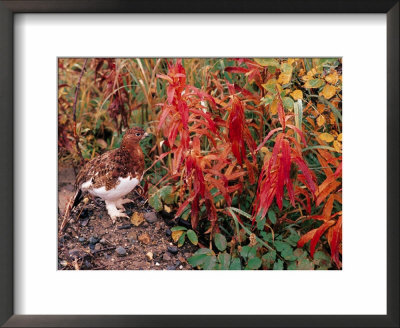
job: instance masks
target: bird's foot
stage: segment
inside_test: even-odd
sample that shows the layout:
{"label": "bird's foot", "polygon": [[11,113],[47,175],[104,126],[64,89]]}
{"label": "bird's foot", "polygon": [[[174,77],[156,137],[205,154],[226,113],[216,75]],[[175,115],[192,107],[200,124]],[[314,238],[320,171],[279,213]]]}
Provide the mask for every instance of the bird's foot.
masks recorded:
{"label": "bird's foot", "polygon": [[116,201],[115,204],[117,208],[124,210],[123,204],[129,203],[133,203],[135,201],[128,199],[120,199]]}
{"label": "bird's foot", "polygon": [[118,210],[116,204],[117,206],[117,202],[114,202],[106,201],[106,207],[109,215],[114,225],[116,220],[119,217],[124,217],[129,218],[129,217],[126,213],[121,210]]}

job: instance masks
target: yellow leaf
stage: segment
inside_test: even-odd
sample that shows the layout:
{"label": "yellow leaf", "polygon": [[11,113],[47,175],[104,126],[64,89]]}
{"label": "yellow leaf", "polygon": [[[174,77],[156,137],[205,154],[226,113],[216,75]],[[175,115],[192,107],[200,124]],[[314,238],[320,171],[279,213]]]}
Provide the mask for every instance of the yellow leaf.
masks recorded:
{"label": "yellow leaf", "polygon": [[338,82],[339,76],[338,78],[338,74],[335,70],[334,72],[326,76],[325,79],[328,83],[332,84],[336,84]]}
{"label": "yellow leaf", "polygon": [[317,109],[319,113],[323,113],[325,109],[325,106],[322,104],[317,104]]}
{"label": "yellow leaf", "polygon": [[278,82],[278,83],[283,84],[288,84],[290,82],[292,74],[290,73],[282,73],[279,75]]}
{"label": "yellow leaf", "polygon": [[171,236],[172,236],[173,241],[176,242],[178,241],[180,237],[183,233],[183,231],[181,230],[177,231],[173,231]]}
{"label": "yellow leaf", "polygon": [[326,121],[325,122],[325,117],[322,115],[321,115],[317,118],[317,122],[318,126],[322,126],[324,125]]}
{"label": "yellow leaf", "polygon": [[327,133],[321,133],[319,136],[320,139],[324,141],[329,143],[333,141],[334,139],[334,138],[331,134]]}
{"label": "yellow leaf", "polygon": [[335,140],[334,139],[333,145],[336,151],[340,153],[341,153],[341,143],[339,141]]}
{"label": "yellow leaf", "polygon": [[271,104],[270,106],[270,110],[272,115],[276,115],[277,113],[277,108],[278,102],[276,98],[275,98]]}
{"label": "yellow leaf", "polygon": [[294,90],[291,94],[292,98],[296,101],[299,99],[303,99],[303,94],[301,90]]}
{"label": "yellow leaf", "polygon": [[341,142],[342,140],[342,133],[340,133],[337,138],[337,140]]}
{"label": "yellow leaf", "polygon": [[336,93],[336,87],[332,86],[333,85],[326,84],[321,93],[326,99],[329,99],[333,97]]}
{"label": "yellow leaf", "polygon": [[171,211],[172,211],[170,207],[166,205],[164,205],[164,209],[167,213],[171,213]]}
{"label": "yellow leaf", "polygon": [[143,213],[140,213],[137,212],[133,213],[133,214],[131,218],[131,223],[136,226],[139,226],[142,222],[143,224],[144,218]]}

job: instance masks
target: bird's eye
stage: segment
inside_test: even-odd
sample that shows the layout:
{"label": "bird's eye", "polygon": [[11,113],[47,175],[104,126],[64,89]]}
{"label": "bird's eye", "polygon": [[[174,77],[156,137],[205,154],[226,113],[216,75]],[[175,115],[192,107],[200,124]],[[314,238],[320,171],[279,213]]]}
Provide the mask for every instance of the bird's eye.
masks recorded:
{"label": "bird's eye", "polygon": [[140,133],[136,133],[137,138],[138,137],[142,135]]}

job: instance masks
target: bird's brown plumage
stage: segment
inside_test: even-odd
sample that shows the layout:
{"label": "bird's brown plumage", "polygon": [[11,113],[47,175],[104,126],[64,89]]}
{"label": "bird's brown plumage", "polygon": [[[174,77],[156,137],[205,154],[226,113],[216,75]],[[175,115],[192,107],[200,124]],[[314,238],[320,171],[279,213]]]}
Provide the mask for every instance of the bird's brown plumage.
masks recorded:
{"label": "bird's brown plumage", "polygon": [[[108,191],[112,192],[117,189],[121,182],[121,179],[130,180],[135,178],[140,182],[144,171],[144,154],[138,142],[147,135],[143,129],[135,127],[127,130],[123,137],[120,148],[114,149],[94,158],[85,164],[77,176],[75,184],[76,192],[73,198],[67,206],[65,215],[69,216],[71,209],[79,203],[82,197],[82,191],[92,191],[100,188],[103,194]],[[115,217],[124,212],[114,212],[107,207],[114,222]],[[114,202],[111,206],[121,206],[122,203]],[[110,201],[108,205],[106,200],[106,206],[110,206]]]}

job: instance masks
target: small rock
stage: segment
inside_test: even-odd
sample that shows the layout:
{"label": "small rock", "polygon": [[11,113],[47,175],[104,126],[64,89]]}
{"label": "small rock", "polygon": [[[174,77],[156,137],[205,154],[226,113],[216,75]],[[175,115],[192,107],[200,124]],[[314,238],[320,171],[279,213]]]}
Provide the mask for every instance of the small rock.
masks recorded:
{"label": "small rock", "polygon": [[134,225],[130,224],[123,224],[125,225],[118,226],[117,229],[120,230],[125,229],[129,229]]}
{"label": "small rock", "polygon": [[101,243],[99,244],[106,245],[107,243],[107,242],[103,237],[99,242]]}
{"label": "small rock", "polygon": [[100,251],[102,248],[101,244],[97,243],[95,246],[94,250],[96,251]]}
{"label": "small rock", "polygon": [[160,266],[160,265],[157,261],[155,264],[156,266]]}
{"label": "small rock", "polygon": [[153,253],[152,252],[148,252],[147,254],[146,252],[146,256],[150,261],[153,260]]}
{"label": "small rock", "polygon": [[178,248],[175,246],[168,246],[167,251],[174,255],[176,255],[178,252]]}
{"label": "small rock", "polygon": [[166,269],[169,270],[175,270],[176,269],[175,266],[170,265],[169,267],[168,265]]}
{"label": "small rock", "polygon": [[133,239],[137,240],[137,233],[133,231],[132,232],[131,231],[129,235],[131,239]]}
{"label": "small rock", "polygon": [[120,256],[125,256],[127,253],[125,249],[126,248],[124,248],[120,246],[119,245],[116,249],[117,254]]}
{"label": "small rock", "polygon": [[167,261],[171,260],[171,258],[169,254],[168,253],[164,253],[163,256],[163,261]]}
{"label": "small rock", "polygon": [[150,245],[151,240],[149,235],[146,233],[144,233],[138,237],[138,240],[144,244],[148,245],[149,243]]}
{"label": "small rock", "polygon": [[79,237],[78,241],[82,243],[86,240],[85,239],[84,237]]}
{"label": "small rock", "polygon": [[184,256],[186,259],[192,256],[192,254],[190,253],[184,253]]}
{"label": "small rock", "polygon": [[167,237],[170,237],[172,233],[170,229],[166,229],[166,231],[165,232]]}
{"label": "small rock", "polygon": [[96,237],[92,236],[89,238],[89,243],[94,245],[95,244],[100,240]]}
{"label": "small rock", "polygon": [[182,264],[181,266],[180,264],[179,269],[182,270],[183,268]]}
{"label": "small rock", "polygon": [[151,224],[155,223],[158,219],[156,213],[154,212],[148,212],[144,214],[144,217],[147,222]]}

